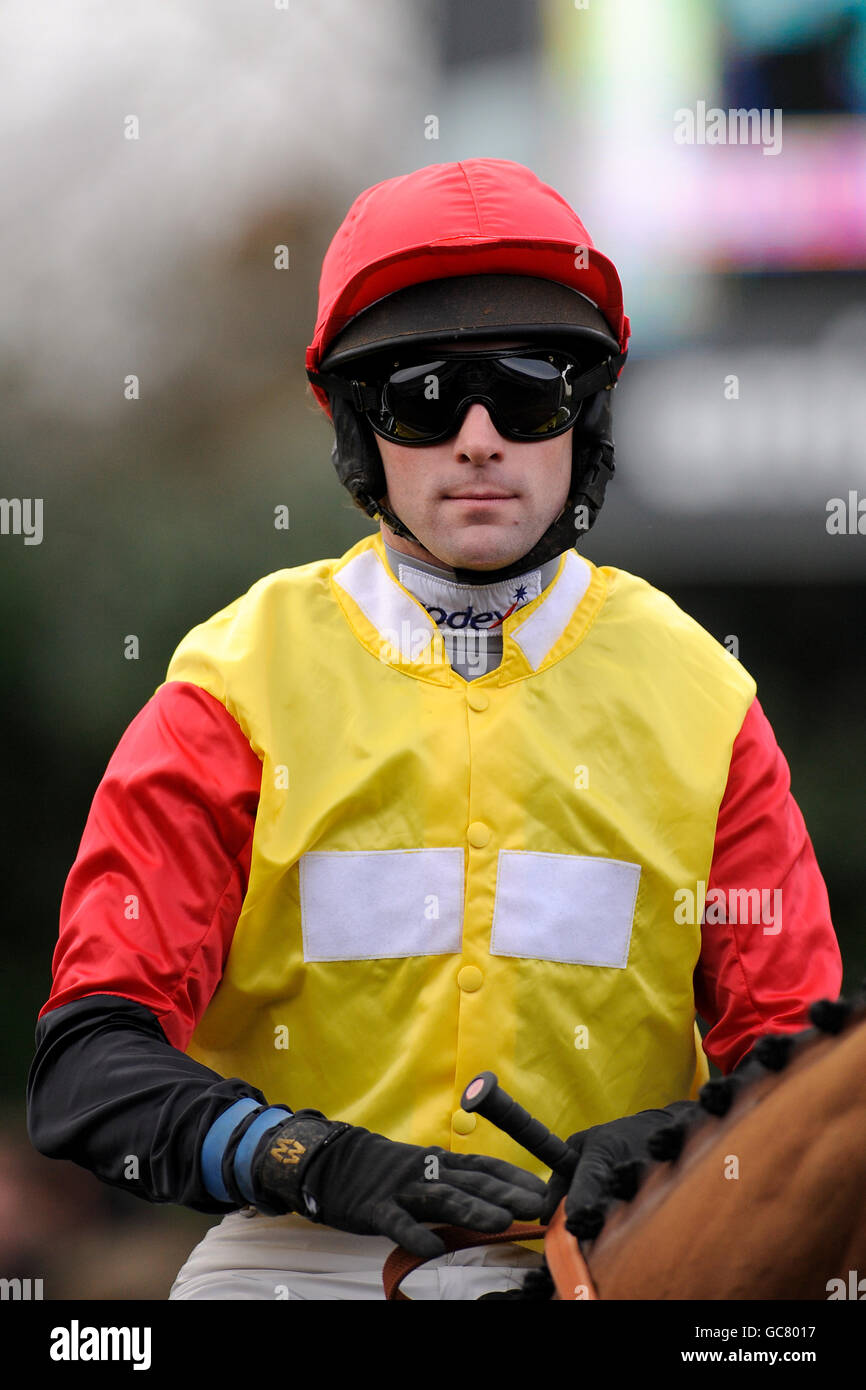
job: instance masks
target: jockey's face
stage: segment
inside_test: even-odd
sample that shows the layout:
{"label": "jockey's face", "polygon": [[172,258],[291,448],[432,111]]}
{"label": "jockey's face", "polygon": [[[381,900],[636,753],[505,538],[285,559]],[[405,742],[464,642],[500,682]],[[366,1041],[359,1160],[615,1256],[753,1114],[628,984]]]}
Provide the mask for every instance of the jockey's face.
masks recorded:
{"label": "jockey's face", "polygon": [[[375,435],[388,485],[384,501],[421,542],[420,546],[395,534],[381,521],[382,536],[394,549],[421,559],[454,567],[484,570],[505,567],[528,552],[562,510],[569,494],[572,460],[572,431],[536,443],[505,440],[497,431],[484,404],[473,401],[466,412],[458,432],[451,440],[421,448],[408,448]],[[519,346],[516,341],[481,342],[474,340],[461,347]]]}

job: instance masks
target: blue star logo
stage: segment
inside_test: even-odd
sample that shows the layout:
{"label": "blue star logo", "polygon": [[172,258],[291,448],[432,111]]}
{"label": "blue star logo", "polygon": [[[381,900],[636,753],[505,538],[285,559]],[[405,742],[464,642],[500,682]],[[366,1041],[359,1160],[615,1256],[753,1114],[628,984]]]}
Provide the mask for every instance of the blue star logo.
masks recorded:
{"label": "blue star logo", "polygon": [[519,602],[526,597],[527,593],[526,585],[519,585],[514,594],[515,601]]}

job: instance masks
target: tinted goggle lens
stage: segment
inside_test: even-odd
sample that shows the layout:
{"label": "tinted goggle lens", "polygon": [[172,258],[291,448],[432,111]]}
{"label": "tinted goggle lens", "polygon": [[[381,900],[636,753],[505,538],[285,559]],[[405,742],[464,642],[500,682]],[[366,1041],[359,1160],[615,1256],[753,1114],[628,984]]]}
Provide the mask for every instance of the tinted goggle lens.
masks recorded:
{"label": "tinted goggle lens", "polygon": [[381,436],[406,445],[440,442],[456,434],[469,403],[479,401],[486,406],[499,433],[512,440],[531,441],[556,436],[573,426],[582,402],[573,398],[571,383],[579,371],[576,359],[562,351],[531,353],[482,353],[446,355],[400,368],[378,382],[378,405],[366,413],[372,426]]}

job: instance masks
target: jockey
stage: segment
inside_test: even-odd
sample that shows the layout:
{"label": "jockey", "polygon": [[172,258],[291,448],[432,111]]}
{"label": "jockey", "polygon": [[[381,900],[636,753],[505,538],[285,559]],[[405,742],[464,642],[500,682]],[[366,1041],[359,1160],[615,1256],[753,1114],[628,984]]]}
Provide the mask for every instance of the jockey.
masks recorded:
{"label": "jockey", "polygon": [[[838,994],[842,969],[825,890],[782,755],[744,667],[665,595],[627,571],[593,564],[575,548],[596,519],[615,468],[610,409],[631,333],[617,272],[561,195],[513,161],[471,158],[384,181],[358,196],[325,255],[307,378],[334,427],[333,463],[345,488],[378,528],[340,557],[272,573],[180,641],[162,684],[124,733],[99,786],[64,894],[51,994],[40,1014],[27,1098],[30,1135],[40,1152],[77,1161],[119,1188],[223,1216],[178,1275],[171,1298],[382,1298],[381,1263],[395,1242],[434,1261],[405,1284],[414,1297],[476,1297],[511,1286],[540,1253],[513,1244],[445,1257],[430,1222],[501,1232],[515,1219],[547,1218],[562,1195],[575,1230],[583,1209],[599,1207],[611,1163],[642,1155],[647,1132],[694,1103],[711,1061],[728,1074],[763,1032],[802,1029],[810,1002]],[[465,1083],[487,1068],[554,1133],[570,1134],[576,1171],[566,1182],[459,1104]]]}

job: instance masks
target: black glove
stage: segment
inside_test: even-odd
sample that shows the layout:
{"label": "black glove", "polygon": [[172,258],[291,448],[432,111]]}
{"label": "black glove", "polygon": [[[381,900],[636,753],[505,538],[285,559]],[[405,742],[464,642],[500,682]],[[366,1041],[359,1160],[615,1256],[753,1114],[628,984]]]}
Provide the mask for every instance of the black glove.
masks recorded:
{"label": "black glove", "polygon": [[293,1211],[334,1228],[359,1234],[385,1236],[413,1253],[429,1258],[445,1253],[443,1241],[419,1222],[443,1222],[488,1232],[503,1231],[516,1219],[537,1220],[548,1188],[541,1179],[502,1160],[476,1154],[456,1154],[436,1146],[423,1147],[396,1142],[363,1128],[328,1120],[319,1111],[301,1109],[259,1142],[251,1167],[256,1207],[270,1214]]}
{"label": "black glove", "polygon": [[[650,1109],[584,1130],[569,1137],[566,1145],[575,1152],[571,1176],[556,1172],[551,1177],[540,1221],[546,1224],[551,1220],[562,1198],[566,1197],[566,1228],[580,1239],[592,1239],[600,1232],[610,1199],[633,1197],[644,1165],[650,1159],[674,1158],[679,1153],[689,1120],[702,1108],[698,1101],[677,1101],[663,1109]],[[655,1141],[647,1146],[651,1135]]]}

